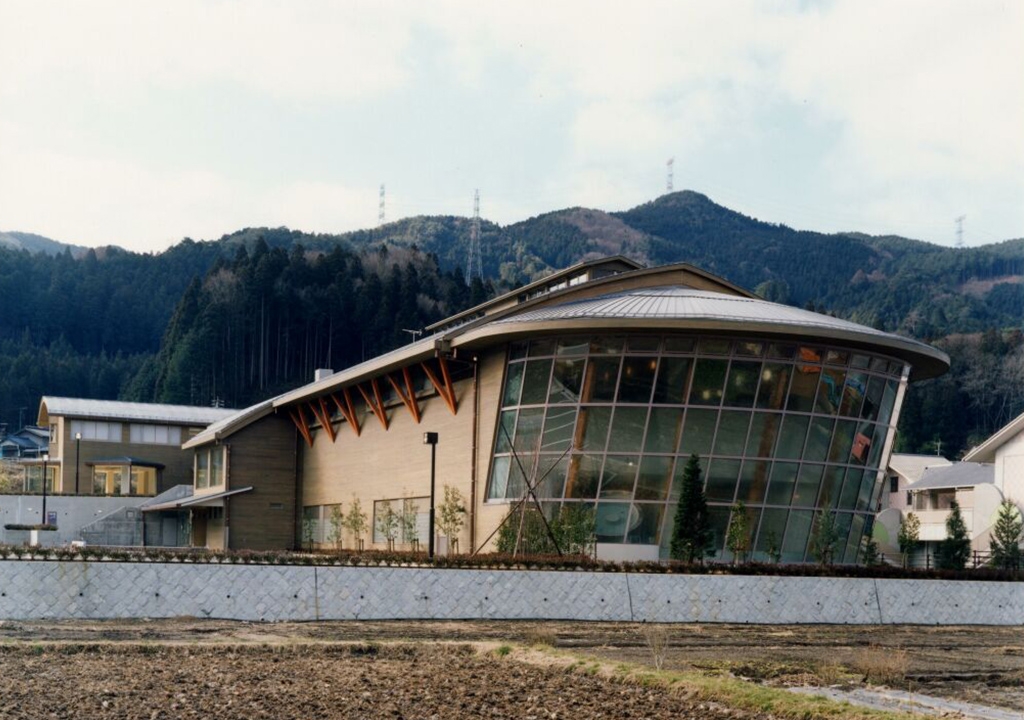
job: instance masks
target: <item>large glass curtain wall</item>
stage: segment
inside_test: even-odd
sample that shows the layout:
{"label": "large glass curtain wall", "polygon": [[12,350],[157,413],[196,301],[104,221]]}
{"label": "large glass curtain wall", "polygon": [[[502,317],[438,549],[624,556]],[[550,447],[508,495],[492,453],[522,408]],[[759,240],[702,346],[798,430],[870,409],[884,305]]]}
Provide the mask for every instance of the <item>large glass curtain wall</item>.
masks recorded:
{"label": "large glass curtain wall", "polygon": [[746,505],[756,559],[766,559],[769,546],[779,547],[783,561],[800,562],[811,558],[809,543],[815,514],[821,510],[835,511],[842,540],[840,558],[854,563],[883,484],[879,467],[887,437],[894,424],[893,409],[906,378],[902,361],[833,347],[687,336],[631,336],[532,340],[511,345],[488,489],[489,502],[522,498],[528,477],[551,515],[565,502],[585,503],[595,509],[598,542],[658,544],[664,557],[685,461],[693,452],[700,457],[715,535],[715,558],[729,559],[724,544],[731,508],[739,500]]}

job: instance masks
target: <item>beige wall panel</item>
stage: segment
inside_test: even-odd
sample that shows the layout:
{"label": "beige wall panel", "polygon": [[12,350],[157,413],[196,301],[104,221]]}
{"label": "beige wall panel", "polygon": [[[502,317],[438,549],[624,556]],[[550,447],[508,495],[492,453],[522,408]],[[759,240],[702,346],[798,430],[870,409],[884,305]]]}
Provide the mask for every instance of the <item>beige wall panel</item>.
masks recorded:
{"label": "beige wall panel", "polygon": [[270,415],[231,436],[228,441],[227,486],[228,490],[252,486],[252,491],[227,498],[230,548],[259,550],[286,549],[294,547],[295,531],[295,504],[296,430],[291,421],[277,415]]}
{"label": "beige wall panel", "polygon": [[[486,503],[487,486],[496,433],[501,401],[501,394],[506,362],[506,348],[502,346],[481,358],[480,389],[480,413],[478,459],[479,470],[476,503],[476,544],[478,548],[497,526],[507,511],[507,503]],[[492,539],[482,551],[493,551],[494,543]]]}
{"label": "beige wall panel", "polygon": [[207,520],[207,547],[211,550],[224,550],[224,522],[223,518],[217,518]]}
{"label": "beige wall panel", "polygon": [[[373,414],[363,416],[361,434],[357,437],[347,423],[335,424],[337,436],[334,442],[321,430],[316,430],[313,447],[302,444],[301,459],[303,481],[301,505],[305,506],[341,504],[344,513],[351,506],[353,495],[357,496],[372,525],[373,501],[406,497],[427,497],[430,490],[430,447],[423,444],[423,434],[429,431],[439,433],[436,460],[436,503],[441,504],[445,484],[455,487],[470,505],[473,468],[474,381],[470,377],[455,384],[459,412],[453,416],[441,398],[436,395],[420,399],[421,421],[418,425],[408,410],[401,404],[388,408],[389,426],[386,432]],[[480,401],[476,503],[478,509],[483,497],[496,420],[505,354],[503,349],[480,359],[479,367]],[[466,525],[459,537],[460,550],[468,551],[470,546],[469,512]],[[370,531],[363,539],[369,548],[372,535]],[[346,532],[345,542],[352,540]]]}

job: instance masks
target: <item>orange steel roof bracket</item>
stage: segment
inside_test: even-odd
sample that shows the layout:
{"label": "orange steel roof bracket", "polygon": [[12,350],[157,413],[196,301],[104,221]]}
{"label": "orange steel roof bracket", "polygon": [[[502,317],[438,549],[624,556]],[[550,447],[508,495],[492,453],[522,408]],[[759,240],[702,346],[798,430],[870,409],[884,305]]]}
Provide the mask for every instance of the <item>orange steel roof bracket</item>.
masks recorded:
{"label": "orange steel roof bracket", "polygon": [[336,395],[332,394],[331,396],[339,410],[352,428],[358,438],[360,434],[361,430],[358,418],[356,416],[350,393],[348,388],[343,388],[344,404]]}
{"label": "orange steel roof bracket", "polygon": [[319,414],[314,406],[314,412],[320,420],[322,426],[333,443],[336,439],[336,433],[333,427],[331,414],[324,397],[320,396],[317,401],[319,406]]}
{"label": "orange steel roof bracket", "polygon": [[294,423],[308,445],[312,447],[313,443],[313,439],[311,434],[305,417],[302,412],[301,407],[289,409],[289,414]]}
{"label": "orange steel roof bracket", "polygon": [[408,369],[403,367],[404,388],[389,375],[386,375],[387,379],[411,414],[416,423],[420,424],[420,412]]}
{"label": "orange steel roof bracket", "polygon": [[438,394],[444,401],[453,415],[457,414],[457,408],[454,398],[454,393],[449,394],[450,384],[444,384],[426,362],[421,363],[421,365],[431,383]]}
{"label": "orange steel roof bracket", "polygon": [[378,419],[385,430],[388,430],[388,421],[381,397],[378,384],[375,377],[371,382],[373,393],[373,397],[360,385],[356,386],[367,405]]}

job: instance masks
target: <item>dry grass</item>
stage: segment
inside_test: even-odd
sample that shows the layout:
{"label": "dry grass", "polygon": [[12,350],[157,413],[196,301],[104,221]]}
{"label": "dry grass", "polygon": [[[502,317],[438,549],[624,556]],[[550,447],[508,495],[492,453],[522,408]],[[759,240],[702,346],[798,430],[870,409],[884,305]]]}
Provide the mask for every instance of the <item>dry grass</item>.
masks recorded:
{"label": "dry grass", "polygon": [[907,651],[901,648],[872,645],[860,650],[855,656],[851,665],[854,670],[864,675],[867,682],[878,685],[900,686],[905,684],[909,664],[908,660]]}
{"label": "dry grass", "polygon": [[665,625],[642,625],[641,633],[650,652],[655,669],[660,671],[663,667],[669,646],[669,630]]}

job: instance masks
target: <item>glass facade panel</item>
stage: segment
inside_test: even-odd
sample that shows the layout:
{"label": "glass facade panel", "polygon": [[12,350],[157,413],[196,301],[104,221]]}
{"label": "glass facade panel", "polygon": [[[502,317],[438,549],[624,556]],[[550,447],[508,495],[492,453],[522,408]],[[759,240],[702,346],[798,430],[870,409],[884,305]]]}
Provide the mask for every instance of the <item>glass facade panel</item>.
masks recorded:
{"label": "glass facade panel", "polygon": [[609,437],[607,448],[609,452],[638,452],[642,448],[648,408],[617,407],[613,417],[612,431]]}
{"label": "glass facade panel", "polygon": [[651,410],[644,449],[644,453],[674,453],[678,445],[679,437],[683,422],[683,410],[679,408],[662,408],[656,407]]}
{"label": "glass facade panel", "polygon": [[687,412],[680,444],[679,455],[686,457],[693,454],[703,457],[709,455],[716,425],[718,412],[713,410],[691,409]]}
{"label": "glass facade panel", "polygon": [[688,393],[689,375],[692,362],[690,358],[665,357],[661,360],[654,392],[653,402],[657,404],[683,404]]}
{"label": "glass facade panel", "polygon": [[725,540],[730,514],[730,507],[726,506],[709,506],[708,517],[711,534],[710,551],[709,557],[714,560],[722,560],[724,551]]}
{"label": "glass facade panel", "polygon": [[576,432],[576,437],[580,439],[576,444],[579,449],[586,451],[595,451],[600,452],[604,450],[606,446],[612,411],[611,407],[584,407],[579,409],[579,415]]}
{"label": "glass facade panel", "polygon": [[587,368],[583,398],[583,402],[613,402],[622,357],[598,357],[590,360]]}
{"label": "glass facade panel", "polygon": [[551,372],[552,361],[548,359],[542,360],[530,360],[526,362],[521,395],[521,405],[528,405],[544,403],[548,395],[548,383]]}
{"label": "glass facade panel", "polygon": [[537,477],[535,492],[539,498],[552,498],[560,500],[564,497],[565,482],[569,461],[567,457],[560,458],[552,455],[548,456],[543,455],[538,458]]}
{"label": "glass facade panel", "polygon": [[775,455],[776,457],[790,459],[799,459],[802,454],[810,417],[798,415],[785,415],[783,420]]}
{"label": "glass facade panel", "polygon": [[773,457],[775,444],[781,422],[782,415],[774,413],[754,413],[752,420],[745,453],[747,457]]}
{"label": "glass facade panel", "polygon": [[584,359],[557,359],[554,363],[554,367],[548,403],[579,403],[582,386],[584,363]]}
{"label": "glass facade panel", "polygon": [[599,482],[602,458],[594,455],[574,455],[571,460],[566,485],[565,497],[571,499],[596,499]]}
{"label": "glass facade panel", "polygon": [[608,455],[605,460],[599,496],[602,499],[632,499],[639,461],[637,456]]}
{"label": "glass facade panel", "polygon": [[814,507],[821,485],[824,466],[813,464],[803,464],[800,469],[796,486],[792,501],[792,506],[805,507]]}
{"label": "glass facade panel", "polygon": [[693,405],[719,405],[722,399],[728,364],[726,360],[697,359],[695,367],[689,401]]}
{"label": "glass facade panel", "polygon": [[774,410],[781,410],[784,406],[789,384],[789,380],[792,373],[792,366],[775,363],[766,363],[761,372],[760,384],[756,403],[758,408]]}
{"label": "glass facade panel", "polygon": [[841,404],[845,382],[845,371],[833,368],[825,368],[821,375],[815,407],[816,412],[833,415],[838,412]]}
{"label": "glass facade panel", "polygon": [[520,411],[514,441],[515,452],[519,455],[521,460],[525,457],[531,459],[539,447],[540,436],[545,410],[541,408],[529,408]]}
{"label": "glass facade panel", "polygon": [[775,462],[772,468],[771,479],[768,489],[766,503],[773,505],[789,505],[795,488],[799,464],[784,462]]}
{"label": "glass facade panel", "polygon": [[792,510],[790,515],[782,550],[782,562],[803,562],[807,550],[813,518],[813,512],[805,510]]}
{"label": "glass facade panel", "polygon": [[[794,369],[794,374],[791,382],[787,405],[787,411],[811,412],[813,409],[820,372],[820,366],[805,364],[797,364]],[[801,354],[806,349],[801,348]]]}
{"label": "glass facade panel", "polygon": [[631,516],[636,518],[637,522],[629,527],[626,539],[627,543],[656,545],[659,539],[658,535],[662,522],[665,506],[661,504],[644,503],[632,505]]}
{"label": "glass facade panel", "polygon": [[633,357],[627,356],[624,361],[618,390],[617,403],[638,403],[649,404],[657,365],[657,359],[653,357]]}
{"label": "glass facade panel", "polygon": [[640,524],[639,512],[630,503],[620,502],[602,502],[597,505],[595,534],[598,542],[612,542],[619,543],[623,542],[627,530]]}
{"label": "glass facade panel", "polygon": [[818,462],[824,462],[827,456],[835,423],[830,417],[813,417],[810,423],[803,459],[807,461]]}
{"label": "glass facade panel", "polygon": [[521,391],[524,363],[516,363],[510,365],[507,372],[503,397],[503,407],[518,405]]}
{"label": "glass facade panel", "polygon": [[723,405],[734,407],[753,407],[756,396],[761,368],[761,363],[734,361],[730,368]]}
{"label": "glass facade panel", "polygon": [[541,452],[562,452],[569,448],[574,434],[574,425],[576,417],[575,407],[559,407],[548,407],[545,417],[541,446]]}
{"label": "glass facade panel", "polygon": [[737,481],[740,474],[741,460],[728,460],[714,459],[706,471],[705,495],[709,502],[722,502],[731,504],[735,497]]}
{"label": "glass facade panel", "polygon": [[672,458],[665,456],[646,456],[641,462],[635,493],[635,500],[664,501],[668,495],[669,486],[671,481]]}
{"label": "glass facade panel", "polygon": [[736,499],[749,505],[754,504],[759,504],[763,501],[768,483],[770,468],[770,462],[765,460],[748,460],[743,463]]}
{"label": "glass facade panel", "polygon": [[742,456],[746,443],[748,430],[751,420],[751,413],[740,411],[723,411],[720,416],[714,448],[714,455]]}
{"label": "glass facade panel", "polygon": [[[564,501],[574,508],[591,505],[599,524],[599,541],[659,545],[663,558],[669,551],[664,529],[671,526],[686,461],[692,452],[699,456],[715,533],[716,558],[725,560],[724,541],[732,501],[744,501],[756,525],[750,528],[756,558],[766,559],[769,544],[787,561],[810,561],[807,545],[815,509],[834,509],[844,522],[843,553],[856,555],[881,487],[876,481],[895,403],[904,381],[902,362],[825,345],[803,346],[670,333],[663,336],[569,337],[511,346],[486,497],[491,502],[506,502],[523,497],[527,477],[536,483],[536,492],[554,518]],[[223,472],[207,465],[196,473],[210,487]]]}

